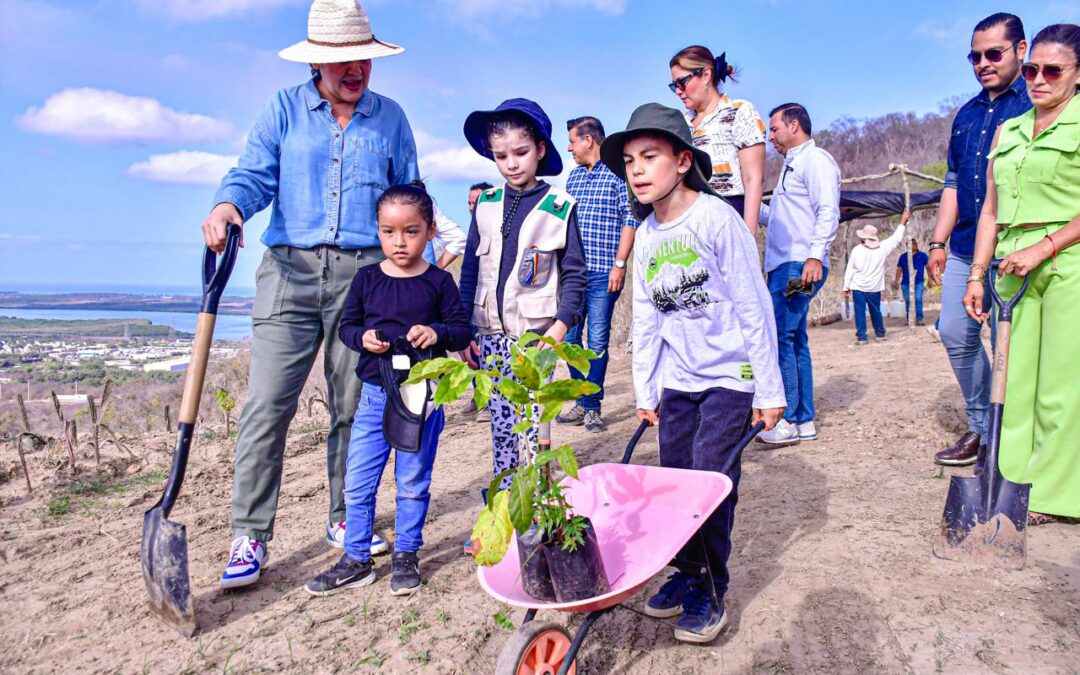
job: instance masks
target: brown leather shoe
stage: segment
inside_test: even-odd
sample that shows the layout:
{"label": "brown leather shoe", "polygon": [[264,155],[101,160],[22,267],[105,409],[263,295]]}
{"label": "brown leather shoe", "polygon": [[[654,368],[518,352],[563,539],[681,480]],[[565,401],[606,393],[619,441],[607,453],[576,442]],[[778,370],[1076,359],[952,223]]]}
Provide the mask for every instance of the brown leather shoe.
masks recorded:
{"label": "brown leather shoe", "polygon": [[979,434],[969,431],[962,436],[955,444],[942,450],[935,455],[935,462],[940,465],[953,466],[964,466],[972,464],[976,461],[980,443],[980,438]]}

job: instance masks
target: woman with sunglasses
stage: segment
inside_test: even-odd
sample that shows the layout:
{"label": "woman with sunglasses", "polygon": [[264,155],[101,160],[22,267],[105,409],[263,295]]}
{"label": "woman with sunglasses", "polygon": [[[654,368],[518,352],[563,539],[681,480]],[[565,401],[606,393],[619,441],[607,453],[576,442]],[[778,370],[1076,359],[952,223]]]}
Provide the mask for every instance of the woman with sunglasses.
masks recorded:
{"label": "woman with sunglasses", "polygon": [[1076,337],[1080,330],[1080,246],[1080,177],[1080,26],[1058,23],[1042,30],[1033,40],[1028,62],[1020,68],[1034,109],[1003,123],[995,137],[988,170],[988,188],[977,231],[975,253],[964,301],[966,311],[974,320],[985,321],[991,309],[984,298],[983,279],[993,256],[1003,258],[996,287],[1005,298],[1016,293],[1026,275],[1030,285],[1014,312],[999,462],[1004,476],[1011,481],[1031,484],[1029,526],[1080,518],[1080,362],[1077,358]]}
{"label": "woman with sunglasses", "polygon": [[668,86],[679,97],[686,108],[695,146],[707,152],[712,159],[713,171],[709,185],[742,215],[751,232],[756,232],[764,182],[765,150],[765,125],[755,107],[748,101],[729,98],[720,91],[721,84],[734,75],[734,68],[727,63],[725,53],[716,58],[707,47],[696,45],[681,49],[669,62],[672,80]]}

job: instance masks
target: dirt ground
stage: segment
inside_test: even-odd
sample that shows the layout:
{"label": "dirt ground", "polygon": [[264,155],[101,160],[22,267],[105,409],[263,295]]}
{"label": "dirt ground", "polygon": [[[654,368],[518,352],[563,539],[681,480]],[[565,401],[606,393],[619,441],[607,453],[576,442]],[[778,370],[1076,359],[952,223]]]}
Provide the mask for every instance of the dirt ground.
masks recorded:
{"label": "dirt ground", "polygon": [[[579,656],[579,673],[1076,672],[1080,665],[1080,526],[1050,525],[1029,531],[1027,566],[1021,571],[999,571],[940,560],[930,554],[950,476],[970,470],[938,471],[930,455],[963,429],[960,396],[943,350],[922,328],[912,332],[893,321],[888,342],[856,349],[850,323],[812,329],[820,440],[777,449],[752,448],[745,456],[727,607],[732,624],[712,646],[689,646],[673,640],[673,620],[655,621],[621,607],[597,621]],[[326,501],[323,418],[299,415],[290,432],[277,528],[263,581],[247,590],[224,594],[217,586],[230,538],[231,441],[200,428],[187,480],[172,519],[188,525],[192,584],[201,628],[193,639],[182,638],[148,614],[138,561],[142,514],[160,495],[173,439],[165,434],[140,439],[134,459],[110,446],[100,475],[84,452],[74,484],[44,451],[30,456],[36,491],[28,498],[21,474],[0,485],[0,670],[7,672],[490,672],[521,613],[504,607],[480,591],[473,563],[460,552],[490,472],[489,430],[452,409],[441,443],[421,560],[425,586],[405,600],[388,594],[389,558],[377,557],[377,583],[328,598],[313,598],[301,586],[340,555],[323,541]],[[556,427],[556,440],[573,442],[582,463],[617,461],[634,426],[629,357],[619,353],[610,363],[605,435]],[[376,529],[392,536],[393,481],[381,490]],[[640,444],[635,462],[656,463],[655,431]],[[541,613],[538,618],[577,626],[580,616]],[[643,594],[627,602],[639,609]]]}

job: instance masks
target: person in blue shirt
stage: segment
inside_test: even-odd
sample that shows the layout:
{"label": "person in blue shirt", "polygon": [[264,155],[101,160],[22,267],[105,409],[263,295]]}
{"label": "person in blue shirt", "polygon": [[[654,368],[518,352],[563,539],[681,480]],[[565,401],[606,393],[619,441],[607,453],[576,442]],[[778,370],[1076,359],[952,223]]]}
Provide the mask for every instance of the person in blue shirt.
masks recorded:
{"label": "person in blue shirt", "polygon": [[[222,251],[228,223],[240,225],[271,205],[270,223],[260,239],[267,248],[256,275],[249,385],[239,424],[235,457],[229,562],[221,578],[222,589],[254,584],[268,560],[267,543],[273,536],[287,431],[309,374],[321,348],[330,420],[327,435],[327,465],[330,502],[325,534],[329,546],[344,547],[346,508],[343,492],[351,425],[361,390],[353,374],[359,357],[338,338],[338,325],[350,285],[358,269],[384,259],[376,225],[376,200],[388,187],[418,179],[415,142],[405,114],[397,103],[370,90],[372,59],[401,53],[403,48],[374,39],[368,18],[359,3],[336,0],[315,0],[309,13],[308,39],[280,52],[282,58],[311,66],[311,80],[275,93],[255,121],[236,167],[223,178],[211,212],[202,227],[206,245]],[[371,551],[384,553],[388,544],[374,536]]]}
{"label": "person in blue shirt", "polygon": [[[924,275],[929,256],[924,252],[920,251],[916,240],[911,238],[910,247],[912,258],[912,265],[915,273],[914,296],[914,301],[916,313],[916,323],[919,327],[924,325],[923,299],[925,290]],[[905,252],[898,257],[896,274],[893,285],[901,290],[905,305],[906,318],[910,318],[910,284],[908,268],[908,253]]]}
{"label": "person in blue shirt", "polygon": [[967,316],[962,305],[972,262],[978,218],[985,200],[988,159],[995,131],[1003,122],[1032,108],[1020,70],[1027,48],[1022,21],[1014,14],[996,13],[979,22],[974,29],[968,59],[983,90],[959,109],[953,123],[948,148],[947,171],[935,228],[929,247],[927,273],[931,282],[942,286],[942,307],[938,322],[938,329],[965,402],[968,429],[956,442],[936,454],[935,461],[943,465],[967,465],[975,462],[984,443],[988,428],[991,365],[981,339],[981,324]]}

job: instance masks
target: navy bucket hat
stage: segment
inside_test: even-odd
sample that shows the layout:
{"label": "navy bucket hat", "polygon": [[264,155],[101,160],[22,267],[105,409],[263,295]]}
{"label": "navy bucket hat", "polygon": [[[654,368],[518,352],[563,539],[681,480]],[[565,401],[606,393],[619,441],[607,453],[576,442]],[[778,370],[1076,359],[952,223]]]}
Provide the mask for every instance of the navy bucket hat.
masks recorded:
{"label": "navy bucket hat", "polygon": [[538,104],[530,100],[522,98],[504,100],[498,107],[490,111],[475,111],[468,116],[464,125],[464,135],[473,149],[481,155],[489,159],[494,159],[488,142],[487,127],[490,121],[509,112],[515,112],[527,119],[542,137],[546,146],[545,156],[540,160],[537,172],[537,176],[555,176],[560,174],[563,168],[560,153],[556,151],[551,139],[552,125],[548,116]]}

